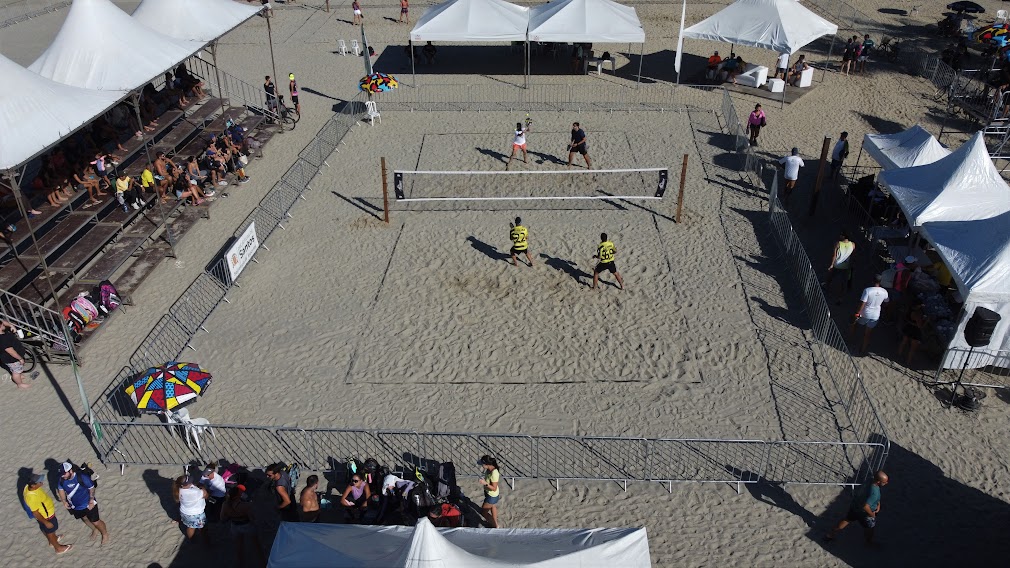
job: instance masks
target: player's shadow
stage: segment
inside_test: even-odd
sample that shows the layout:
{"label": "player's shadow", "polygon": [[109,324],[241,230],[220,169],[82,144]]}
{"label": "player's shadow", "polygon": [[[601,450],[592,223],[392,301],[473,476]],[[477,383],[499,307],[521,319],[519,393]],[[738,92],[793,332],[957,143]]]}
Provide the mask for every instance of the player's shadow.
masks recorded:
{"label": "player's shadow", "polygon": [[493,158],[498,161],[507,162],[508,157],[502,153],[492,150],[484,148],[476,147],[477,151],[482,154]]}
{"label": "player's shadow", "polygon": [[552,163],[552,164],[563,165],[567,164],[567,162],[561,159],[556,156],[543,153],[540,152],[528,151],[529,155],[537,159],[537,164]]}
{"label": "player's shadow", "polygon": [[467,240],[474,249],[484,254],[495,261],[501,260],[507,262],[511,259],[510,255],[500,251],[494,246],[480,240],[473,236],[468,236]]}
{"label": "player's shadow", "polygon": [[[573,278],[578,283],[584,286],[588,286],[593,276],[578,268],[576,264],[572,261],[550,256],[542,252],[539,256],[543,259],[545,264],[549,267],[564,272]],[[583,277],[589,280],[583,282]]]}

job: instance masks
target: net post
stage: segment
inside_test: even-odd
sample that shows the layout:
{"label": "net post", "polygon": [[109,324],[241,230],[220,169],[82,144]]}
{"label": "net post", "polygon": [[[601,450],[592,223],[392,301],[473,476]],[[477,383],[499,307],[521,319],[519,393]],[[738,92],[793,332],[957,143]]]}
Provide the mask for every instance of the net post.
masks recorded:
{"label": "net post", "polygon": [[383,204],[384,223],[389,224],[388,192],[387,173],[385,157],[380,157]]}
{"label": "net post", "polygon": [[686,177],[688,161],[688,154],[684,154],[683,159],[682,168],[678,193],[677,206],[675,217],[675,222],[679,224],[681,221],[682,208],[684,197],[684,192],[686,181]]}

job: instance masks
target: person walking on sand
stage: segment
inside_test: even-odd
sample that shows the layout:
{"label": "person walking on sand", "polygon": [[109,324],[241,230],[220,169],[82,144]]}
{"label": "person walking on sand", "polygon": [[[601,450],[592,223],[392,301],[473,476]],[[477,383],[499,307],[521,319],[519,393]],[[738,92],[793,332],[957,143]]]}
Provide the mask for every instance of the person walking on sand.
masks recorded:
{"label": "person walking on sand", "polygon": [[82,520],[91,530],[90,540],[93,540],[100,535],[102,546],[108,542],[109,536],[105,522],[100,519],[98,504],[95,498],[96,485],[90,477],[82,473],[72,464],[68,462],[63,462],[60,467],[61,476],[58,486],[58,497],[74,518]]}
{"label": "person walking on sand", "polygon": [[481,509],[481,513],[488,528],[501,528],[498,519],[498,507],[497,505],[500,500],[500,474],[497,464],[496,459],[488,455],[483,455],[478,462],[484,470],[484,477],[478,481],[484,489],[484,499]]}
{"label": "person walking on sand", "polygon": [[522,123],[517,122],[512,145],[512,150],[506,165],[506,170],[508,170],[511,162],[515,155],[517,150],[521,150],[523,157],[523,162],[527,164],[527,150],[526,133],[529,128],[524,127]]}
{"label": "person walking on sand", "polygon": [[400,15],[399,22],[404,24],[404,22],[409,24],[409,7],[408,0],[400,0]]}
{"label": "person walking on sand", "polygon": [[758,146],[758,138],[761,128],[766,125],[766,116],[760,104],[756,104],[754,110],[750,114],[748,120],[748,124],[750,135],[749,142],[750,146]]}
{"label": "person walking on sand", "polygon": [[[32,386],[25,381],[23,373],[25,361],[26,348],[15,334],[15,327],[9,322],[5,320],[0,320],[0,361],[10,372],[12,380],[19,389],[28,389]],[[39,371],[33,371],[29,378],[34,379],[39,376]]]}
{"label": "person walking on sand", "polygon": [[875,46],[875,42],[870,38],[869,34],[865,34],[857,60],[859,67],[859,72],[865,72],[868,59]]}
{"label": "person walking on sand", "polygon": [[887,485],[889,481],[888,475],[883,471],[877,471],[873,479],[866,482],[855,490],[846,516],[833,528],[825,535],[824,539],[829,542],[835,539],[838,533],[848,526],[849,522],[857,522],[864,527],[864,535],[867,545],[872,544],[875,530],[877,516],[880,512],[881,488]]}
{"label": "person walking on sand", "polygon": [[855,57],[856,47],[853,38],[849,37],[843,49],[842,62],[840,72],[848,76],[856,56]]}
{"label": "person walking on sand", "polygon": [[65,545],[60,542],[62,535],[56,535],[59,526],[53,501],[42,487],[47,477],[43,474],[36,474],[31,476],[22,493],[22,497],[26,508],[30,511],[37,522],[49,545],[53,547],[57,554],[63,554],[72,548],[72,544]]}
{"label": "person walking on sand", "polygon": [[600,237],[601,241],[597,249],[597,254],[593,255],[593,259],[598,259],[598,262],[594,269],[591,289],[597,289],[599,274],[605,270],[611,272],[617,280],[619,289],[623,290],[624,286],[622,277],[617,269],[615,261],[616,249],[615,244],[609,241],[607,233],[601,233]]}
{"label": "person walking on sand", "polygon": [[352,5],[353,16],[352,21],[352,25],[361,25],[362,23],[363,17],[360,5],[358,0],[353,0]]}
{"label": "person walking on sand", "polygon": [[206,502],[209,495],[207,489],[195,485],[189,475],[182,475],[175,480],[172,487],[174,500],[179,503],[180,521],[184,527],[186,536],[191,541],[198,530],[202,533],[205,542],[209,542],[209,537],[205,528],[206,522]]}
{"label": "person walking on sand", "polygon": [[861,304],[855,315],[855,319],[850,327],[850,337],[854,334],[857,324],[865,328],[863,340],[860,353],[865,353],[868,347],[872,331],[878,324],[883,304],[889,301],[888,293],[881,285],[881,276],[877,274],[873,286],[864,289],[860,298]]}
{"label": "person walking on sand", "polygon": [[292,103],[295,105],[295,110],[296,114],[300,117],[300,105],[299,101],[298,88],[294,73],[289,73],[289,90]]}
{"label": "person walking on sand", "polygon": [[[852,270],[852,256],[855,249],[855,245],[849,238],[845,231],[840,233],[838,242],[835,244],[826,279],[822,286],[825,290],[826,295],[830,295],[830,287],[833,280],[837,274],[841,273],[845,283],[845,291],[851,290],[853,277]],[[841,303],[841,294],[836,301],[837,305]]]}
{"label": "person walking on sand", "polygon": [[843,131],[840,135],[839,139],[835,144],[831,156],[831,169],[830,178],[837,179],[843,164],[849,153],[848,135],[848,131]]}
{"label": "person walking on sand", "polygon": [[585,160],[587,169],[591,169],[591,160],[588,154],[587,137],[586,133],[581,127],[579,122],[574,122],[572,126],[571,142],[568,147],[569,153],[568,162],[568,166],[571,166],[576,151],[581,154]]}
{"label": "person walking on sand", "polygon": [[306,486],[301,492],[299,500],[299,522],[315,523],[319,521],[320,509],[319,500],[317,492],[318,488],[318,475],[310,475],[306,480]]}
{"label": "person walking on sand", "polygon": [[778,162],[783,168],[785,181],[784,188],[784,201],[787,205],[792,192],[796,185],[800,169],[804,166],[803,160],[799,156],[799,148],[793,147],[790,155],[779,159]]}
{"label": "person walking on sand", "polygon": [[520,217],[516,217],[514,224],[510,223],[510,238],[513,244],[510,251],[513,265],[518,267],[518,261],[517,256],[524,252],[532,268],[533,262],[528,246],[528,229],[522,225],[522,221]]}

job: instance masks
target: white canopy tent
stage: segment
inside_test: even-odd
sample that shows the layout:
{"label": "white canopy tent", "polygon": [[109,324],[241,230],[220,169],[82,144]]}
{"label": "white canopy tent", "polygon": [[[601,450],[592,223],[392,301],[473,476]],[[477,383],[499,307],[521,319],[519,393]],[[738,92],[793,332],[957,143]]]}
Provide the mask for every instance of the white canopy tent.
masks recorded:
{"label": "white canopy tent", "polygon": [[554,568],[649,568],[651,564],[646,529],[435,529],[427,519],[421,519],[415,527],[293,523],[282,523],[273,545],[267,568],[517,568],[521,567]]}
{"label": "white canopy tent", "polygon": [[116,104],[128,96],[127,91],[96,91],[70,86],[41,77],[0,55],[0,83],[9,86],[0,93],[0,161],[0,170],[12,170],[26,163]]}
{"label": "white canopy tent", "polygon": [[[925,223],[922,228],[923,235],[936,249],[949,269],[965,302],[963,314],[955,335],[950,344],[952,348],[969,349],[964,337],[964,326],[977,307],[985,307],[1000,314],[1001,319],[994,332],[988,347],[976,349],[968,362],[968,367],[974,368],[986,366],[998,361],[1005,365],[1007,357],[997,358],[993,356],[994,352],[1010,350],[1010,211],[987,219],[967,221],[941,221]],[[950,357],[942,362],[944,367],[960,367],[965,361]]]}
{"label": "white canopy tent", "polygon": [[980,131],[953,153],[932,163],[912,167],[883,171],[878,178],[879,183],[888,189],[906,216],[910,227],[917,228],[930,221],[962,221],[992,218],[1010,210],[1010,188],[997,171],[990,157]]}
{"label": "white canopy tent", "polygon": [[414,67],[414,42],[440,41],[475,42],[499,42],[526,41],[529,18],[529,8],[509,3],[502,0],[449,0],[427,9],[410,32],[411,54],[411,63],[414,85],[417,85]]}
{"label": "white canopy tent", "polygon": [[862,147],[885,170],[904,168],[928,164],[948,156],[951,152],[939,143],[933,135],[917,124],[907,130],[893,134],[865,134]]}
{"label": "white canopy tent", "polygon": [[[63,25],[51,44],[28,69],[57,82],[88,89],[121,91],[141,88],[153,79],[193,55],[205,45],[206,41],[174,39],[142,25],[108,0],[74,0]],[[203,16],[198,14],[189,16],[197,19]]]}
{"label": "white canopy tent", "polygon": [[738,0],[712,16],[684,30],[683,37],[728,43],[772,50],[778,53],[788,52],[792,54],[821,36],[837,33],[839,27],[806,8],[797,0]]}
{"label": "white canopy tent", "polygon": [[155,29],[168,36],[179,39],[200,41],[206,43],[215,40],[257,14],[264,8],[258,4],[253,6],[236,2],[232,0],[143,0],[132,15],[133,19],[151,29]]}

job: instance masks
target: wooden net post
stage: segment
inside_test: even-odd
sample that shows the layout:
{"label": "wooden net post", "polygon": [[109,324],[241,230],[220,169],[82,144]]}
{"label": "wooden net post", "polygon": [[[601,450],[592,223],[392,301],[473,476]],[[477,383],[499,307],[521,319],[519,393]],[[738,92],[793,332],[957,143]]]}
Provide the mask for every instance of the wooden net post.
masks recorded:
{"label": "wooden net post", "polygon": [[686,176],[688,161],[688,154],[684,154],[678,194],[676,214],[675,215],[675,222],[679,224],[681,220],[682,209],[684,197],[684,192],[686,181]]}
{"label": "wooden net post", "polygon": [[325,2],[325,12],[328,13],[330,12],[330,2],[331,1],[327,0]]}
{"label": "wooden net post", "polygon": [[385,157],[380,157],[381,173],[382,186],[384,219],[385,223],[389,224],[388,194],[387,171]]}

